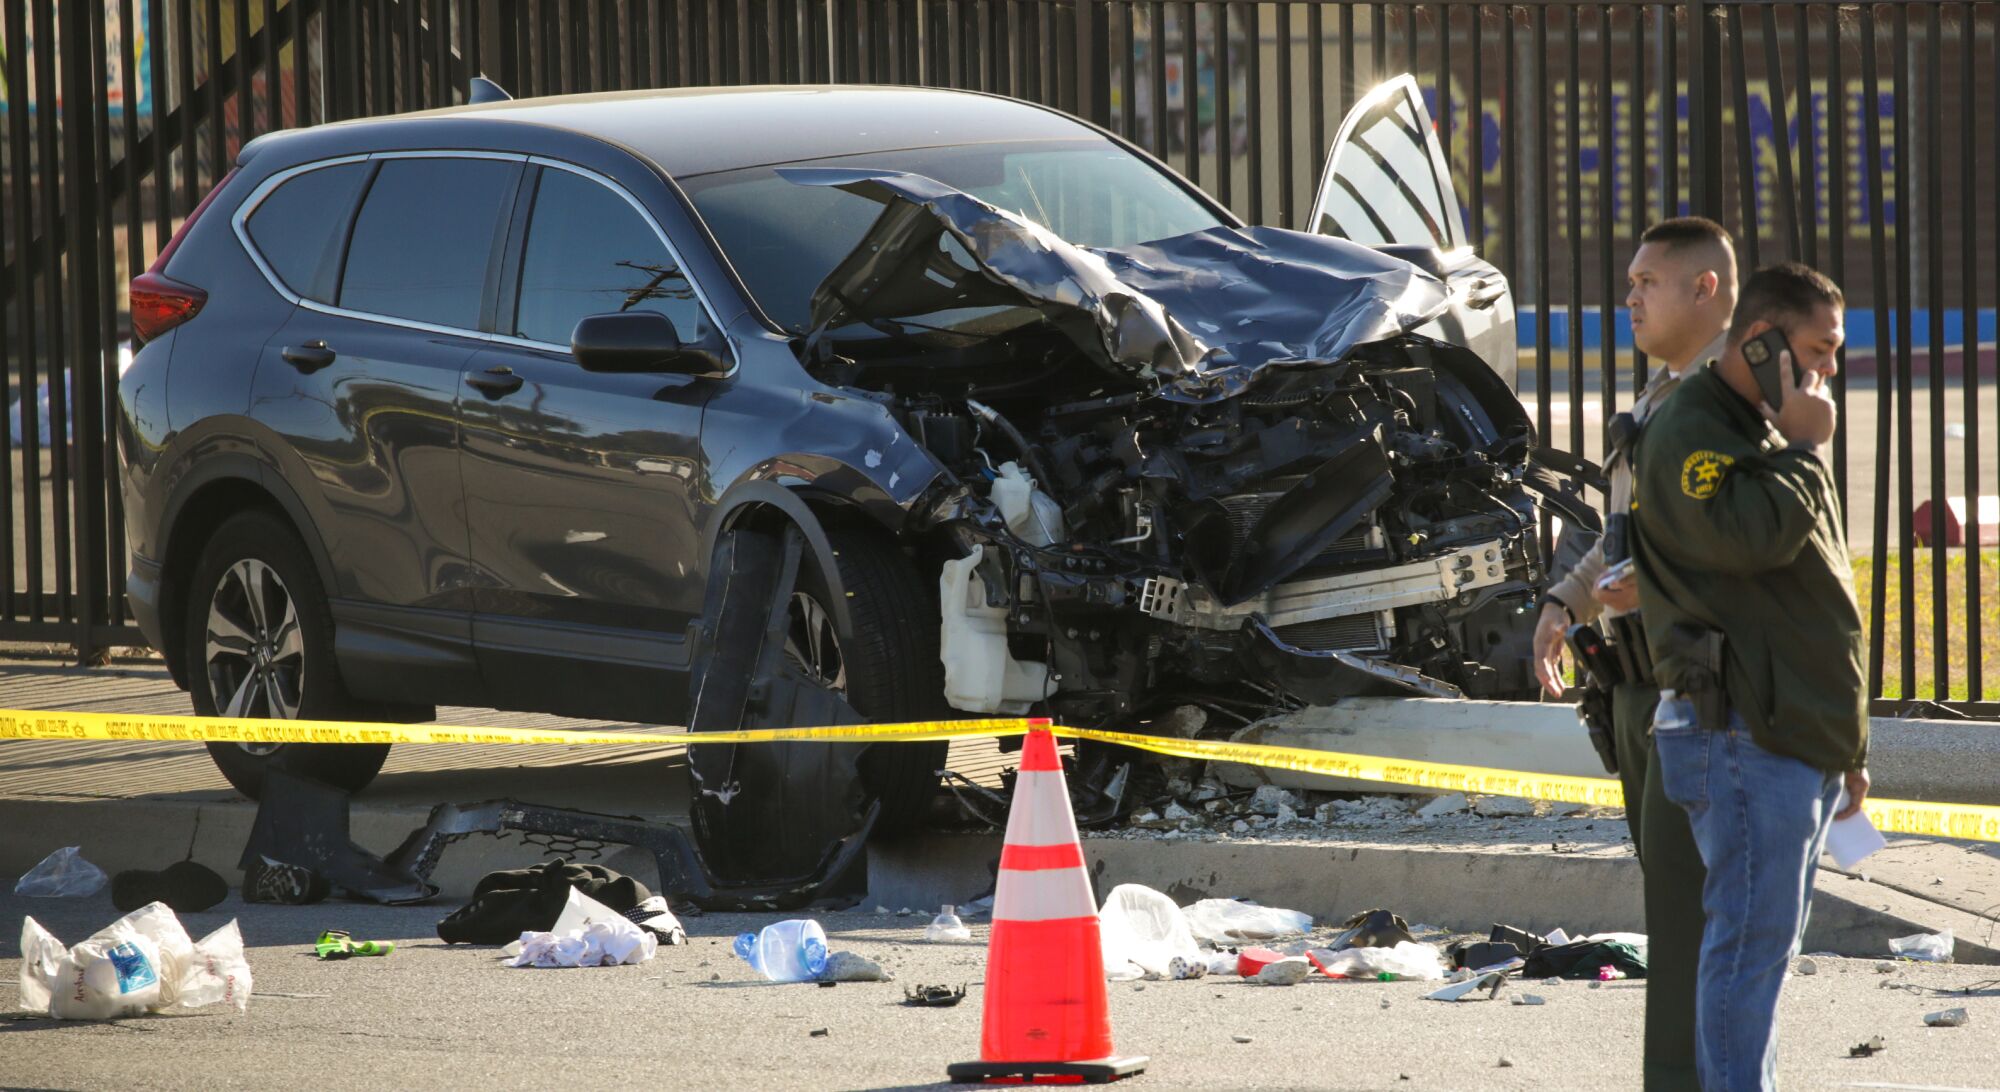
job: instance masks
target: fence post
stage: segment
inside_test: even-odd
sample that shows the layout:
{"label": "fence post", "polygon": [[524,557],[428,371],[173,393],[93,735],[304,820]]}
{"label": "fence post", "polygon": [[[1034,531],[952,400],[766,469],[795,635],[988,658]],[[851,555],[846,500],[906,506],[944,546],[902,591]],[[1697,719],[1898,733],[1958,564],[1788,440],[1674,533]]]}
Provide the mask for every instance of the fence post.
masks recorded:
{"label": "fence post", "polygon": [[1714,17],[1720,6],[1707,0],[1691,0],[1686,6],[1688,17],[1690,128],[1690,204],[1694,212],[1722,223],[1724,214],[1722,102],[1722,47],[1719,21]]}
{"label": "fence post", "polygon": [[1108,48],[1109,36],[1108,12],[1101,0],[1075,0],[1074,69],[1074,97],[1070,105],[1077,115],[1095,124],[1106,126],[1110,123],[1109,66],[1100,52]]}
{"label": "fence post", "polygon": [[[99,320],[101,284],[98,231],[98,198],[94,104],[102,93],[101,55],[95,57],[93,21],[102,19],[102,8],[88,0],[63,0],[60,10],[63,103],[60,121],[64,145],[63,200],[69,268],[67,302],[72,390],[70,421],[51,421],[50,443],[65,445],[76,460],[72,488],[76,532],[73,558],[57,558],[58,565],[72,565],[75,574],[74,621],[79,663],[90,664],[97,654],[95,627],[107,618],[104,578],[109,562],[102,519],[110,477],[103,473],[104,348]],[[52,361],[52,373],[65,362]]]}

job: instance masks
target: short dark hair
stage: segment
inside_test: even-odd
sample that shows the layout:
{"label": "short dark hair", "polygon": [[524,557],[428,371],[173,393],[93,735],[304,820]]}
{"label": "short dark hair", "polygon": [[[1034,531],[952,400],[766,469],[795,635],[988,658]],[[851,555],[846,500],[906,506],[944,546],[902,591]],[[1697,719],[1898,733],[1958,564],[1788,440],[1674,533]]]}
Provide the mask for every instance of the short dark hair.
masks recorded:
{"label": "short dark hair", "polygon": [[1703,244],[1720,246],[1733,260],[1734,248],[1731,236],[1718,222],[1702,216],[1683,216],[1660,221],[1647,228],[1641,236],[1641,243],[1658,243],[1677,251],[1685,248]]}
{"label": "short dark hair", "polygon": [[1760,268],[1743,285],[1728,336],[1731,344],[1741,341],[1752,323],[1762,320],[1789,332],[1796,323],[1810,318],[1818,307],[1829,306],[1838,309],[1845,305],[1842,290],[1826,275],[1800,262],[1786,261]]}

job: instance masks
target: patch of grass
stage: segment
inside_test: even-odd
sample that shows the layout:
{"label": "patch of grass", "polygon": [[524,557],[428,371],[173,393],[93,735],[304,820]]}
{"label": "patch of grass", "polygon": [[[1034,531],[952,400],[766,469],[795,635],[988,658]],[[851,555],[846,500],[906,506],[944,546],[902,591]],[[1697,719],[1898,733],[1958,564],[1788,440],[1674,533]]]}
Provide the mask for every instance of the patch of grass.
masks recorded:
{"label": "patch of grass", "polygon": [[[2000,549],[1979,550],[1978,649],[1968,647],[1967,559],[1964,549],[1947,549],[1945,601],[1940,604],[1933,597],[1933,550],[1921,548],[1911,551],[1915,571],[1911,595],[1906,604],[1901,587],[1899,551],[1891,551],[1880,557],[1854,558],[1854,584],[1865,627],[1870,620],[1874,582],[1879,578],[1885,582],[1883,679],[1881,697],[1937,699],[1934,634],[1935,610],[1941,606],[1946,610],[1948,691],[1943,700],[1983,700],[2000,694]],[[1903,678],[1901,628],[1906,607],[1913,615],[1915,666],[1914,679]],[[1979,658],[1983,695],[1970,692],[1970,665],[1975,652]]]}

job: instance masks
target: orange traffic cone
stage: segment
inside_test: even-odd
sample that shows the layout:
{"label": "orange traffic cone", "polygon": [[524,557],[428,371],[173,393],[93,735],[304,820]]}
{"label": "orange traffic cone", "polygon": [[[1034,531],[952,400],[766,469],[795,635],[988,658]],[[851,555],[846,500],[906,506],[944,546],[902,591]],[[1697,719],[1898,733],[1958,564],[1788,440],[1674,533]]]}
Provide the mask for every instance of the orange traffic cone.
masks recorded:
{"label": "orange traffic cone", "polygon": [[1113,1057],[1099,921],[1054,740],[1047,730],[1034,730],[1026,738],[997,880],[985,983],[981,1061],[949,1065],[951,1081],[1063,1078],[1099,1083],[1143,1072],[1146,1057]]}

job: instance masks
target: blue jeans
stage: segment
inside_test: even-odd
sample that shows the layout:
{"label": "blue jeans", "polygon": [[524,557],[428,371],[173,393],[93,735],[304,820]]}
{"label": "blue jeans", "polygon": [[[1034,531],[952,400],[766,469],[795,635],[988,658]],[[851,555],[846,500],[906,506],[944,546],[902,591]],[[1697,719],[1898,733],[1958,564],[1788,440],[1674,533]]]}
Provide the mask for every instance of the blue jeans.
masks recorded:
{"label": "blue jeans", "polygon": [[1757,746],[1743,722],[1732,712],[1726,731],[1705,731],[1696,727],[1692,702],[1664,695],[1655,715],[1653,736],[1665,796],[1686,811],[1707,872],[1702,897],[1705,920],[1697,981],[1696,1064],[1705,1092],[1775,1089],[1776,1009],[1783,978],[1803,936],[1817,865],[1841,791],[1843,778]]}

